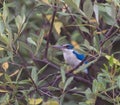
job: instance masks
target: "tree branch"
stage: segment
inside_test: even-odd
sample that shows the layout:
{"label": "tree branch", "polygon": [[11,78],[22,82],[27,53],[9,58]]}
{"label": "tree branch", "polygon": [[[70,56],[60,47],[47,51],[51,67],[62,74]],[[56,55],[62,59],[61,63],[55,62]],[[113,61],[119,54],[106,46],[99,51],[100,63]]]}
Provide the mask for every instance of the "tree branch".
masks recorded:
{"label": "tree branch", "polygon": [[49,33],[48,33],[46,46],[44,55],[44,59],[47,59],[48,50],[49,46],[50,39],[53,27],[53,25],[55,18],[57,10],[56,2],[53,7],[54,9],[52,17],[52,21],[51,21]]}
{"label": "tree branch", "polygon": [[105,35],[106,38],[102,41],[100,41],[100,47],[102,48],[106,41],[107,41],[114,36],[115,36],[115,33],[120,29],[116,29],[113,33],[114,26],[115,25],[111,26],[111,27]]}

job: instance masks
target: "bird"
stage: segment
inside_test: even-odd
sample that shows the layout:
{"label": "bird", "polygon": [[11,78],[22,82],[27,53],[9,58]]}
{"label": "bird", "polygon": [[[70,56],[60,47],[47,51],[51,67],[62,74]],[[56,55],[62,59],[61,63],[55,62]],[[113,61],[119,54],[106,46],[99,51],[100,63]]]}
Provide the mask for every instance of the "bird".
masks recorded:
{"label": "bird", "polygon": [[[79,65],[81,61],[82,62],[85,58],[85,55],[77,52],[77,51],[74,50],[74,46],[71,44],[66,44],[62,45],[54,45],[53,48],[60,50],[63,52],[63,55],[65,62],[66,63],[72,67],[73,68]],[[88,73],[88,70],[86,69],[83,71],[86,73]],[[87,63],[86,61],[85,64]]]}

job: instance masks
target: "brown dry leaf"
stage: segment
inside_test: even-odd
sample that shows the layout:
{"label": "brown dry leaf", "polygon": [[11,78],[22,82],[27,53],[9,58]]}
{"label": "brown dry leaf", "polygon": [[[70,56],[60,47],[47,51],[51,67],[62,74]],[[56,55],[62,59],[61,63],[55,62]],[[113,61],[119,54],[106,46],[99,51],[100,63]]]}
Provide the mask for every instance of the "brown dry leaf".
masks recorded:
{"label": "brown dry leaf", "polygon": [[95,19],[90,19],[89,22],[92,23],[97,23],[97,20]]}
{"label": "brown dry leaf", "polygon": [[5,71],[6,72],[9,67],[9,63],[8,62],[4,62],[2,65],[2,67]]}
{"label": "brown dry leaf", "polygon": [[2,71],[1,73],[0,71],[0,78],[3,74]]}
{"label": "brown dry leaf", "polygon": [[103,30],[99,32],[95,32],[95,34],[104,34],[108,31],[107,30]]}
{"label": "brown dry leaf", "polygon": [[77,49],[81,48],[80,47],[79,44],[75,41],[71,41],[71,44]]}
{"label": "brown dry leaf", "polygon": [[14,75],[18,74],[19,70],[17,70],[11,74],[10,73],[10,77],[14,76]]}
{"label": "brown dry leaf", "polygon": [[0,89],[0,93],[8,93],[8,91],[4,89]]}

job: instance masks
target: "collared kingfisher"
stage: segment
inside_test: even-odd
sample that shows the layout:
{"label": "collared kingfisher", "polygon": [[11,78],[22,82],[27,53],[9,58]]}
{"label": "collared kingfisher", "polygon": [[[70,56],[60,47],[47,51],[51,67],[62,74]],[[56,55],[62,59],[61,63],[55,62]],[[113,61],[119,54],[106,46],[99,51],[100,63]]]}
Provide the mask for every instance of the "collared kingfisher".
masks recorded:
{"label": "collared kingfisher", "polygon": [[[63,52],[63,56],[65,60],[65,62],[69,65],[74,68],[75,67],[79,65],[81,61],[85,59],[85,55],[83,54],[81,54],[74,50],[74,46],[70,44],[66,44],[62,45],[60,46],[61,45],[56,45],[52,47],[60,50]],[[86,73],[88,73],[88,70],[86,69],[83,71]],[[85,61],[85,63],[86,63],[86,62]]]}

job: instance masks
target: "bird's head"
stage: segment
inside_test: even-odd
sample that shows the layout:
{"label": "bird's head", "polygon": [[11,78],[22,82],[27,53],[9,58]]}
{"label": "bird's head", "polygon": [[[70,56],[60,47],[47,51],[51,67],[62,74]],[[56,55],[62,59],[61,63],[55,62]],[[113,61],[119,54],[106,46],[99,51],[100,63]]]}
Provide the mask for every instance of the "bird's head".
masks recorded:
{"label": "bird's head", "polygon": [[71,50],[75,47],[73,45],[69,44],[65,44],[63,45],[54,45],[53,48],[64,51],[65,50]]}

